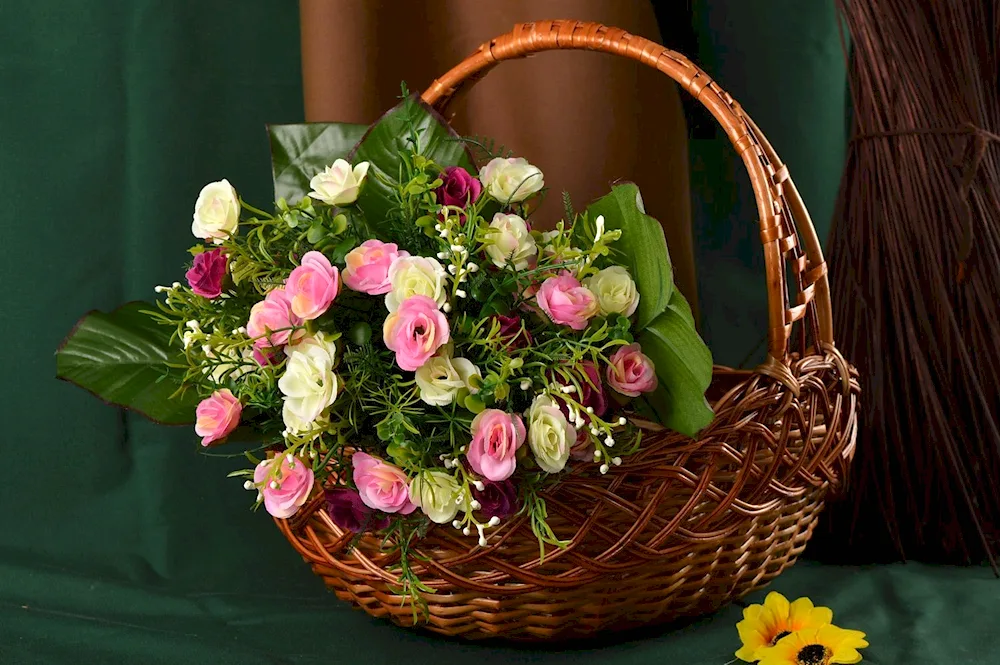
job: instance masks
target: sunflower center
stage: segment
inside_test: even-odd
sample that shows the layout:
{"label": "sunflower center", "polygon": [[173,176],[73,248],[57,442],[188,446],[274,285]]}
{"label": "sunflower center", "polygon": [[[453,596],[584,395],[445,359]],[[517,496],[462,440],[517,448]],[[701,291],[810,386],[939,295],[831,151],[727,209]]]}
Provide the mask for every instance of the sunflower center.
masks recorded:
{"label": "sunflower center", "polygon": [[828,665],[829,661],[829,652],[822,644],[809,644],[798,651],[797,658],[797,665]]}
{"label": "sunflower center", "polygon": [[773,646],[777,644],[780,640],[792,633],[789,631],[781,631],[771,640],[770,645]]}

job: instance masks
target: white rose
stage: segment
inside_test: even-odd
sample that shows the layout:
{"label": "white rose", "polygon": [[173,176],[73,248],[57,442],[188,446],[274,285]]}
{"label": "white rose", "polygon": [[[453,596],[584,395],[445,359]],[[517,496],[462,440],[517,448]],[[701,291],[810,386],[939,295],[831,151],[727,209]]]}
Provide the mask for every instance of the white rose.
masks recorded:
{"label": "white rose", "polygon": [[283,419],[286,427],[295,432],[306,431],[337,398],[339,389],[339,380],[333,369],[335,358],[335,345],[325,340],[320,332],[314,337],[296,344],[289,354],[284,372],[278,382],[278,387],[284,396]]}
{"label": "white rose", "polygon": [[464,358],[451,358],[446,355],[435,355],[415,371],[415,379],[420,391],[420,397],[425,403],[436,406],[444,406],[452,403],[460,390],[467,389],[473,394],[478,392],[478,388],[473,385],[472,376],[481,377],[481,372],[472,362]]}
{"label": "white rose", "polygon": [[409,491],[411,501],[418,507],[433,521],[440,524],[450,522],[456,516],[459,506],[455,503],[461,488],[455,478],[447,472],[435,470],[421,472],[411,481]]}
{"label": "white rose", "polygon": [[546,395],[539,395],[534,400],[529,410],[527,439],[536,461],[543,470],[549,473],[557,473],[563,470],[568,460],[572,447],[576,441],[577,434],[575,429],[567,420],[552,398]]}
{"label": "white rose", "polygon": [[480,178],[488,193],[495,199],[505,204],[523,201],[539,191],[544,185],[543,174],[538,168],[530,164],[524,158],[494,158],[480,171]]}
{"label": "white rose", "polygon": [[358,197],[361,185],[365,179],[369,168],[369,162],[362,162],[353,167],[344,159],[337,159],[334,163],[321,172],[315,175],[310,181],[311,191],[308,196],[330,205],[344,206],[355,202]]}
{"label": "white rose", "polygon": [[429,297],[437,303],[439,307],[445,303],[447,296],[445,281],[447,273],[444,267],[434,258],[406,256],[395,259],[388,270],[388,278],[392,289],[386,294],[385,303],[389,312],[395,312],[401,303],[408,298],[415,295],[423,295]]}
{"label": "white rose", "polygon": [[635,283],[623,266],[612,266],[602,270],[586,279],[584,285],[596,296],[601,314],[606,315],[614,313],[630,316],[636,311],[640,296]]}
{"label": "white rose", "polygon": [[239,223],[240,203],[236,192],[227,179],[207,184],[202,188],[195,205],[192,227],[192,232],[195,237],[205,239],[222,240],[235,233]]}
{"label": "white rose", "polygon": [[500,213],[496,213],[489,225],[491,230],[488,234],[490,243],[485,246],[485,251],[490,258],[497,267],[505,267],[510,262],[516,270],[525,270],[529,265],[530,259],[537,255],[537,247],[534,239],[527,227],[526,221],[516,215]]}

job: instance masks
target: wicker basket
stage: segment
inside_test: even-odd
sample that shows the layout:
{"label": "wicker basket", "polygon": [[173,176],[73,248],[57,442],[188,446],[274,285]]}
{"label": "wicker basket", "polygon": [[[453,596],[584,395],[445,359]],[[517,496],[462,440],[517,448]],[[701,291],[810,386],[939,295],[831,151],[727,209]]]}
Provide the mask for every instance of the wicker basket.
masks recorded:
{"label": "wicker basket", "polygon": [[[641,451],[603,477],[581,467],[568,474],[545,495],[554,532],[572,544],[563,549],[548,548],[544,560],[526,517],[513,518],[491,535],[488,546],[480,548],[450,528],[434,528],[419,545],[419,577],[437,593],[425,595],[430,612],[420,622],[433,632],[470,638],[548,639],[630,627],[710,612],[762,586],[795,561],[812,534],[827,491],[840,485],[853,454],[859,389],[855,371],[834,347],[826,266],[815,231],[786,169],[754,123],[727,94],[684,57],[646,39],[594,23],[547,21],[518,25],[512,31],[486,44],[428,88],[422,98],[441,111],[462,86],[474,82],[501,61],[553,49],[582,49],[623,55],[663,71],[694,95],[720,121],[748,170],[758,206],[769,297],[769,360],[753,372],[716,367],[709,397],[717,416],[697,441],[662,429],[647,436]],[[396,560],[380,551],[378,538],[366,536],[351,549],[352,535],[334,525],[317,497],[291,520],[276,520],[280,530],[337,595],[374,615],[412,626],[415,616],[407,598],[398,594]]]}

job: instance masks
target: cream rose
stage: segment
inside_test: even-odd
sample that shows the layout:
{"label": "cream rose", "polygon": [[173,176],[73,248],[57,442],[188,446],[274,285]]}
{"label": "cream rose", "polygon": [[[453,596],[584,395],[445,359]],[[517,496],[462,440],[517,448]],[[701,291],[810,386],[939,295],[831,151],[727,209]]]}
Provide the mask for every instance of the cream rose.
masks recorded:
{"label": "cream rose", "polygon": [[640,296],[635,283],[623,266],[612,266],[602,270],[586,279],[584,284],[596,297],[600,312],[602,315],[619,314],[630,316],[636,311]]}
{"label": "cream rose", "polygon": [[428,359],[415,373],[415,379],[420,391],[420,397],[425,403],[436,406],[444,406],[452,403],[460,390],[465,389],[474,394],[478,392],[478,387],[474,385],[473,377],[481,377],[481,372],[472,362],[464,358],[452,358],[445,354],[441,354]]}
{"label": "cream rose", "polygon": [[553,399],[546,395],[539,395],[534,400],[529,410],[527,436],[529,445],[539,466],[548,473],[557,473],[563,470],[569,458],[572,447],[576,441],[577,434],[575,429],[567,420]]}
{"label": "cream rose", "polygon": [[522,158],[494,158],[480,171],[480,178],[488,193],[495,199],[504,204],[519,202],[528,198],[539,191],[544,185],[544,180],[542,172]]}
{"label": "cream rose", "polygon": [[358,197],[361,186],[366,177],[369,167],[369,162],[362,162],[352,167],[345,159],[337,159],[334,163],[321,172],[315,175],[310,181],[311,190],[309,197],[330,205],[343,206],[354,203]]}
{"label": "cream rose", "polygon": [[421,472],[411,481],[409,491],[410,501],[420,508],[433,522],[441,524],[449,522],[456,516],[459,507],[456,502],[461,488],[455,478],[445,471],[431,470]]}
{"label": "cream rose", "polygon": [[434,258],[405,256],[398,258],[389,266],[388,277],[392,289],[386,294],[385,303],[389,312],[395,312],[403,301],[414,295],[422,295],[431,298],[439,307],[445,303],[447,295],[445,282],[447,273],[444,267]]}
{"label": "cream rose", "polygon": [[487,236],[491,242],[485,246],[485,251],[496,267],[505,267],[510,262],[516,270],[524,270],[529,266],[531,259],[537,255],[537,247],[533,237],[528,230],[526,222],[521,217],[512,214],[496,213],[489,225],[490,230]]}
{"label": "cream rose", "polygon": [[236,192],[228,180],[224,179],[204,186],[197,199],[193,215],[192,232],[195,237],[214,240],[223,240],[236,232],[239,223],[240,203]]}
{"label": "cream rose", "polygon": [[289,348],[288,358],[284,372],[278,382],[278,387],[285,397],[282,414],[285,425],[293,432],[306,431],[337,398],[339,389],[339,380],[333,369],[335,358],[335,345],[323,339],[322,332]]}

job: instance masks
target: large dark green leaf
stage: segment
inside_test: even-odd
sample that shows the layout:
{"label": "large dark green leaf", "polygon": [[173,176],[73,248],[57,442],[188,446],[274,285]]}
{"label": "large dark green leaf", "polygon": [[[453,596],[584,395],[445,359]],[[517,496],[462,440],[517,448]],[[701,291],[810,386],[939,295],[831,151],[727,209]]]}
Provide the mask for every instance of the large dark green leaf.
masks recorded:
{"label": "large dark green leaf", "polygon": [[614,184],[611,193],[592,203],[587,209],[591,223],[599,214],[604,216],[606,230],[621,229],[621,238],[613,244],[615,262],[625,266],[635,281],[641,297],[636,312],[636,329],[641,330],[666,310],[674,289],[672,268],[663,230],[659,222],[645,213],[638,188],[634,183]]}
{"label": "large dark green leaf", "polygon": [[655,364],[659,383],[658,389],[647,396],[647,400],[664,426],[692,437],[712,421],[714,414],[704,395],[711,381],[713,364],[711,353],[696,331],[690,306],[679,290],[674,289],[666,310],[650,323],[637,339],[643,351]]}
{"label": "large dark green leaf", "polygon": [[368,127],[364,125],[344,123],[306,123],[302,124],[283,124],[269,125],[268,130],[270,142],[275,201],[283,197],[291,204],[296,203],[310,192],[309,182],[312,177],[339,158],[345,158],[363,136]]}
{"label": "large dark green leaf", "polygon": [[354,164],[364,161],[371,163],[368,178],[356,204],[363,210],[369,224],[376,230],[381,228],[387,215],[396,203],[392,188],[398,183],[403,165],[401,155],[414,149],[412,137],[416,136],[416,150],[441,166],[461,166],[472,169],[473,159],[465,144],[441,116],[415,96],[410,96],[392,109],[373,125],[352,153],[350,161]]}
{"label": "large dark green leaf", "polygon": [[169,399],[181,384],[183,371],[167,367],[167,363],[183,361],[179,351],[170,346],[171,329],[157,323],[141,310],[154,311],[156,306],[141,302],[131,302],[110,313],[93,311],[83,317],[57,352],[57,376],[87,390],[107,402],[134,410],[157,422],[165,424],[181,424],[193,422],[197,398],[193,391],[186,391],[182,397]]}

